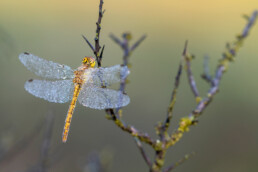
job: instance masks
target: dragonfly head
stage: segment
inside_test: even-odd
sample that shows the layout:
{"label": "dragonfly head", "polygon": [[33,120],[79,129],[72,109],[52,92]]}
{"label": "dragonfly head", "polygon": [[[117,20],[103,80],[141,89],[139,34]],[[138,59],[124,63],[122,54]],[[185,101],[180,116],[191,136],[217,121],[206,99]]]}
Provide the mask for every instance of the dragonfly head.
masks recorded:
{"label": "dragonfly head", "polygon": [[84,57],[82,61],[83,65],[85,65],[89,67],[94,67],[95,65],[95,59],[92,57]]}

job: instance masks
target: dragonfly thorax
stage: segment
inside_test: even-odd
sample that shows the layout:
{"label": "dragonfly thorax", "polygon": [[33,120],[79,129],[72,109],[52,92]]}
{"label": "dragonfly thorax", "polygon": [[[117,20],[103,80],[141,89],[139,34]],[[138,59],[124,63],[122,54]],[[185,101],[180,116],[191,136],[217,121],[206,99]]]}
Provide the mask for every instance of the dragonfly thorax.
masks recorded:
{"label": "dragonfly thorax", "polygon": [[85,70],[75,70],[74,72],[74,76],[73,83],[82,84],[84,83],[83,75],[84,71]]}
{"label": "dragonfly thorax", "polygon": [[84,57],[82,61],[82,65],[81,66],[77,68],[78,69],[74,71],[74,77],[73,82],[79,84],[84,84],[85,80],[85,75],[84,73],[88,70],[86,69],[93,68],[94,68],[95,64],[95,59],[92,57]]}

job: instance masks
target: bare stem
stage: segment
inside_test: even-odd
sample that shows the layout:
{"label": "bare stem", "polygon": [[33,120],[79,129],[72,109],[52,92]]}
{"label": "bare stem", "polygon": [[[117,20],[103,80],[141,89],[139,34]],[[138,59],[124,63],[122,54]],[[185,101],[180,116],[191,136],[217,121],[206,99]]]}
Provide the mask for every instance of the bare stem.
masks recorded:
{"label": "bare stem", "polygon": [[95,48],[93,46],[89,41],[83,34],[82,36],[86,42],[92,50],[94,52],[95,52]]}
{"label": "bare stem", "polygon": [[[179,65],[176,77],[175,78],[173,91],[172,92],[170,101],[169,106],[167,112],[167,116],[161,127],[158,127],[158,131],[157,131],[160,136],[161,140],[166,139],[168,138],[168,134],[167,131],[170,125],[171,119],[172,119],[173,111],[176,100],[176,96],[180,81],[180,79],[182,72],[183,65],[182,64],[182,60],[181,58]],[[187,44],[186,42],[185,47],[182,56],[184,57],[186,52]]]}
{"label": "bare stem", "polygon": [[195,97],[197,102],[199,102],[200,98],[198,90],[196,84],[191,68],[191,61],[193,57],[193,56],[187,53],[187,41],[185,47],[185,51],[183,55],[185,60],[185,62],[187,73],[189,84],[193,93]]}
{"label": "bare stem", "polygon": [[119,115],[117,115],[115,114],[113,109],[106,109],[106,113],[109,115],[108,118],[109,119],[114,121],[116,125],[124,131],[128,132],[130,134],[134,137],[136,137],[141,141],[146,143],[152,146],[153,147],[155,146],[155,142],[147,133],[141,132],[133,126],[125,124],[120,118]]}
{"label": "bare stem", "polygon": [[144,149],[140,140],[136,137],[134,137],[134,139],[142,155],[142,156],[144,159],[146,163],[149,167],[150,169],[152,165],[152,163],[150,159],[146,153]]}
{"label": "bare stem", "polygon": [[210,76],[209,60],[209,56],[205,55],[207,56],[204,56],[203,69],[203,74],[201,76],[204,80],[213,85],[212,78],[211,74]]}
{"label": "bare stem", "polygon": [[167,172],[171,171],[177,167],[178,166],[185,162],[187,160],[195,154],[194,152],[190,154],[187,154],[181,159],[175,163],[171,164],[170,166],[163,170],[163,172]]}
{"label": "bare stem", "polygon": [[146,39],[147,35],[143,35],[140,39],[139,37],[139,40],[135,42],[131,48],[130,47],[130,52],[134,51],[142,42]]}
{"label": "bare stem", "polygon": [[103,0],[100,0],[99,8],[99,12],[98,21],[96,23],[97,28],[96,29],[95,44],[95,49],[94,53],[98,64],[98,67],[101,67],[101,61],[99,52],[101,47],[99,43],[100,35],[101,27],[101,23],[104,12],[102,9],[104,1],[103,3]]}

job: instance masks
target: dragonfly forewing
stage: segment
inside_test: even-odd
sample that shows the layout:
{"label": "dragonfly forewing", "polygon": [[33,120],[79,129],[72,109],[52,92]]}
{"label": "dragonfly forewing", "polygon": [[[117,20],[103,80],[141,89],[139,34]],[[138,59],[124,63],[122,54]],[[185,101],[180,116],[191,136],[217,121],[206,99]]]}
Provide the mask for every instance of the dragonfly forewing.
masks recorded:
{"label": "dragonfly forewing", "polygon": [[[78,98],[79,102],[84,106],[89,107],[95,109],[101,109],[116,108],[128,105],[130,101],[130,97],[124,94],[120,91],[104,88],[100,88],[93,85],[89,86],[90,85],[84,85],[81,90]],[[119,102],[119,100],[122,100],[122,102]],[[122,96],[122,99],[119,98]]]}
{"label": "dragonfly forewing", "polygon": [[29,80],[25,83],[25,89],[30,93],[35,96],[46,100],[50,102],[59,103],[65,103],[72,99],[73,95],[74,87],[72,80],[60,80],[56,81],[38,80],[31,80],[33,79]]}
{"label": "dragonfly forewing", "polygon": [[122,79],[123,79],[129,75],[129,70],[127,66],[115,65],[114,66],[101,68],[91,68],[86,70],[88,71],[85,71],[85,76],[86,84],[92,84],[98,86],[109,86],[114,83],[120,82],[122,77]]}
{"label": "dragonfly forewing", "polygon": [[73,71],[69,66],[60,64],[50,61],[46,60],[32,54],[28,53],[23,53],[19,55],[20,62],[21,61],[27,68],[28,69],[33,72],[38,76],[50,79],[70,79],[74,77],[74,75]]}

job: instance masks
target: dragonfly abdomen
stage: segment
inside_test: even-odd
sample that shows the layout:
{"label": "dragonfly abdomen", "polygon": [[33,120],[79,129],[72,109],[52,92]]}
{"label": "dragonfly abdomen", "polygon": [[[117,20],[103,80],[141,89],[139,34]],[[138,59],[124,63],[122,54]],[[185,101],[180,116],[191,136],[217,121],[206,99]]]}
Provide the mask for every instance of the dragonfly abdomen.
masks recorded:
{"label": "dragonfly abdomen", "polygon": [[77,99],[80,91],[81,90],[81,86],[80,84],[76,84],[74,90],[74,92],[72,100],[70,105],[68,111],[65,121],[64,129],[63,130],[62,141],[65,143],[67,140],[70,127],[73,114],[75,106],[76,106]]}

